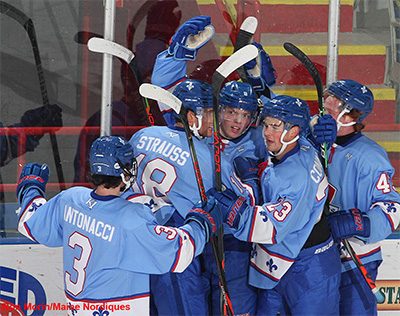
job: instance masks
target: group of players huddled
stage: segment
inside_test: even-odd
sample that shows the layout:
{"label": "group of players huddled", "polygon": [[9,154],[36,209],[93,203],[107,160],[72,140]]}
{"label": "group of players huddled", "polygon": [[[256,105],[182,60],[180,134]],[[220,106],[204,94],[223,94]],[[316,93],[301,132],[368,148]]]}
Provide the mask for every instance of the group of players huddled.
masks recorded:
{"label": "group of players huddled", "polygon": [[[385,150],[362,133],[364,119],[372,111],[374,98],[370,88],[350,79],[340,80],[329,85],[324,93],[325,115],[311,118],[308,104],[299,98],[271,93],[271,99],[259,93],[275,85],[276,75],[270,59],[259,43],[253,43],[259,50],[259,59],[244,65],[251,84],[232,80],[223,86],[219,95],[219,134],[221,138],[221,175],[223,190],[215,190],[212,86],[208,83],[186,77],[187,61],[195,60],[197,52],[214,34],[209,16],[197,16],[183,23],[171,40],[169,48],[157,56],[151,83],[169,90],[180,99],[185,107],[201,174],[208,199],[201,202],[189,146],[180,117],[165,104],[159,104],[168,126],[153,126],[141,129],[128,141],[121,137],[103,136],[94,141],[90,151],[91,181],[96,188],[72,187],[46,202],[45,187],[49,177],[47,164],[31,163],[24,167],[17,189],[17,196],[21,206],[19,230],[33,240],[50,247],[63,247],[64,279],[66,299],[73,306],[68,315],[94,315],[92,310],[83,308],[85,304],[105,303],[99,312],[105,312],[104,306],[114,304],[108,315],[217,315],[222,313],[218,274],[210,238],[222,224],[224,232],[225,275],[234,315],[377,315],[375,297],[341,243],[341,239],[348,239],[374,281],[382,258],[379,243],[398,227],[400,216],[400,197],[391,182],[394,172]],[[320,151],[327,144],[327,173]]]}

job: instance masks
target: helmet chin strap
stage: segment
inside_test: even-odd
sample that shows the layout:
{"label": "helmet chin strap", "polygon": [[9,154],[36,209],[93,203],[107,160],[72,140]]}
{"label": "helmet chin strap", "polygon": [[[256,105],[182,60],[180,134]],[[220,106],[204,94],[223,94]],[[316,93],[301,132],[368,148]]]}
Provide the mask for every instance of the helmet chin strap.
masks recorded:
{"label": "helmet chin strap", "polygon": [[125,179],[126,175],[125,177],[124,173],[121,173],[120,175],[122,180],[125,185],[122,190],[122,192],[126,192],[133,184],[134,182],[134,180],[130,175],[128,180]]}
{"label": "helmet chin strap", "polygon": [[351,126],[357,123],[355,121],[347,123],[341,123],[340,120],[344,115],[349,113],[351,111],[347,108],[344,108],[340,113],[338,116],[336,121],[337,125],[337,131],[339,131],[340,127],[344,127]]}
{"label": "helmet chin strap", "polygon": [[280,155],[284,152],[288,145],[293,143],[299,139],[299,135],[296,135],[291,141],[287,142],[286,142],[283,140],[288,131],[288,130],[285,129],[282,134],[280,140],[280,141],[282,144],[282,146],[278,153],[274,153],[270,151],[269,152],[272,156],[276,156],[275,157]]}
{"label": "helmet chin strap", "polygon": [[194,122],[192,126],[189,126],[190,130],[193,132],[194,136],[201,140],[201,139],[205,138],[203,136],[199,134],[199,130],[201,129],[202,125],[202,120],[203,116],[201,115],[196,115],[197,120],[198,118],[199,125],[197,128],[195,123]]}

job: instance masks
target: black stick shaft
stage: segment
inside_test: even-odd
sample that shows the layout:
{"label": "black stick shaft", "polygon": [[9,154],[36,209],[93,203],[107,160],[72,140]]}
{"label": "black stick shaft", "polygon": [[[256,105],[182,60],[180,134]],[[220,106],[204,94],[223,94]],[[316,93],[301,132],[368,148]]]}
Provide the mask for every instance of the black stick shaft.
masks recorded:
{"label": "black stick shaft", "polygon": [[[33,22],[27,15],[13,6],[5,2],[0,1],[0,12],[7,15],[16,21],[23,26],[27,33],[30,40],[34,56],[36,67],[37,73],[39,80],[40,87],[43,105],[46,109],[50,105],[49,101],[48,92],[41,61],[39,48]],[[55,134],[51,132],[50,137],[54,160],[57,173],[58,179],[60,186],[60,190],[65,190],[65,182],[61,162],[58,144]]]}

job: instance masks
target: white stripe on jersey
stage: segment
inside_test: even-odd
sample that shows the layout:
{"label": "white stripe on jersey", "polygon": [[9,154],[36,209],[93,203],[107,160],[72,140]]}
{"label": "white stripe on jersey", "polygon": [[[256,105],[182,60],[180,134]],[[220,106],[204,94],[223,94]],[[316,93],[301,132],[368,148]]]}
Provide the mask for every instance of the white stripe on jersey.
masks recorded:
{"label": "white stripe on jersey", "polygon": [[293,263],[294,259],[283,258],[283,256],[269,252],[264,248],[257,244],[255,250],[256,254],[251,260],[251,264],[260,272],[264,274],[273,280],[278,282],[282,276],[283,276]]}
{"label": "white stripe on jersey", "polygon": [[276,231],[272,221],[268,219],[267,215],[265,213],[265,209],[261,206],[254,207],[252,227],[250,232],[249,241],[258,243],[267,244],[275,244],[275,235]]}
{"label": "white stripe on jersey", "polygon": [[23,211],[23,214],[21,215],[20,216],[18,224],[18,229],[20,233],[32,240],[35,241],[26,228],[25,224],[31,217],[36,211],[37,208],[47,202],[45,198],[41,197],[38,197],[33,199]]}
{"label": "white stripe on jersey", "polygon": [[174,267],[173,266],[172,272],[183,272],[186,268],[192,261],[195,253],[195,245],[189,234],[187,233],[183,230],[177,228],[174,230],[176,230],[180,237],[181,241],[181,245],[180,250],[177,256],[177,260]]}

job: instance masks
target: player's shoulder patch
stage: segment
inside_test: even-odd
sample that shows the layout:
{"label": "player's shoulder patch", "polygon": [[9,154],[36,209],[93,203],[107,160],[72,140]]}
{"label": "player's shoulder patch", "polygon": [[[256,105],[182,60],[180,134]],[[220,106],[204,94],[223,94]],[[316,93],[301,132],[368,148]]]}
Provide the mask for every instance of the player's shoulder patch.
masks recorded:
{"label": "player's shoulder patch", "polygon": [[168,131],[164,133],[168,136],[170,137],[168,138],[173,138],[179,136],[179,134],[175,132],[172,131]]}

